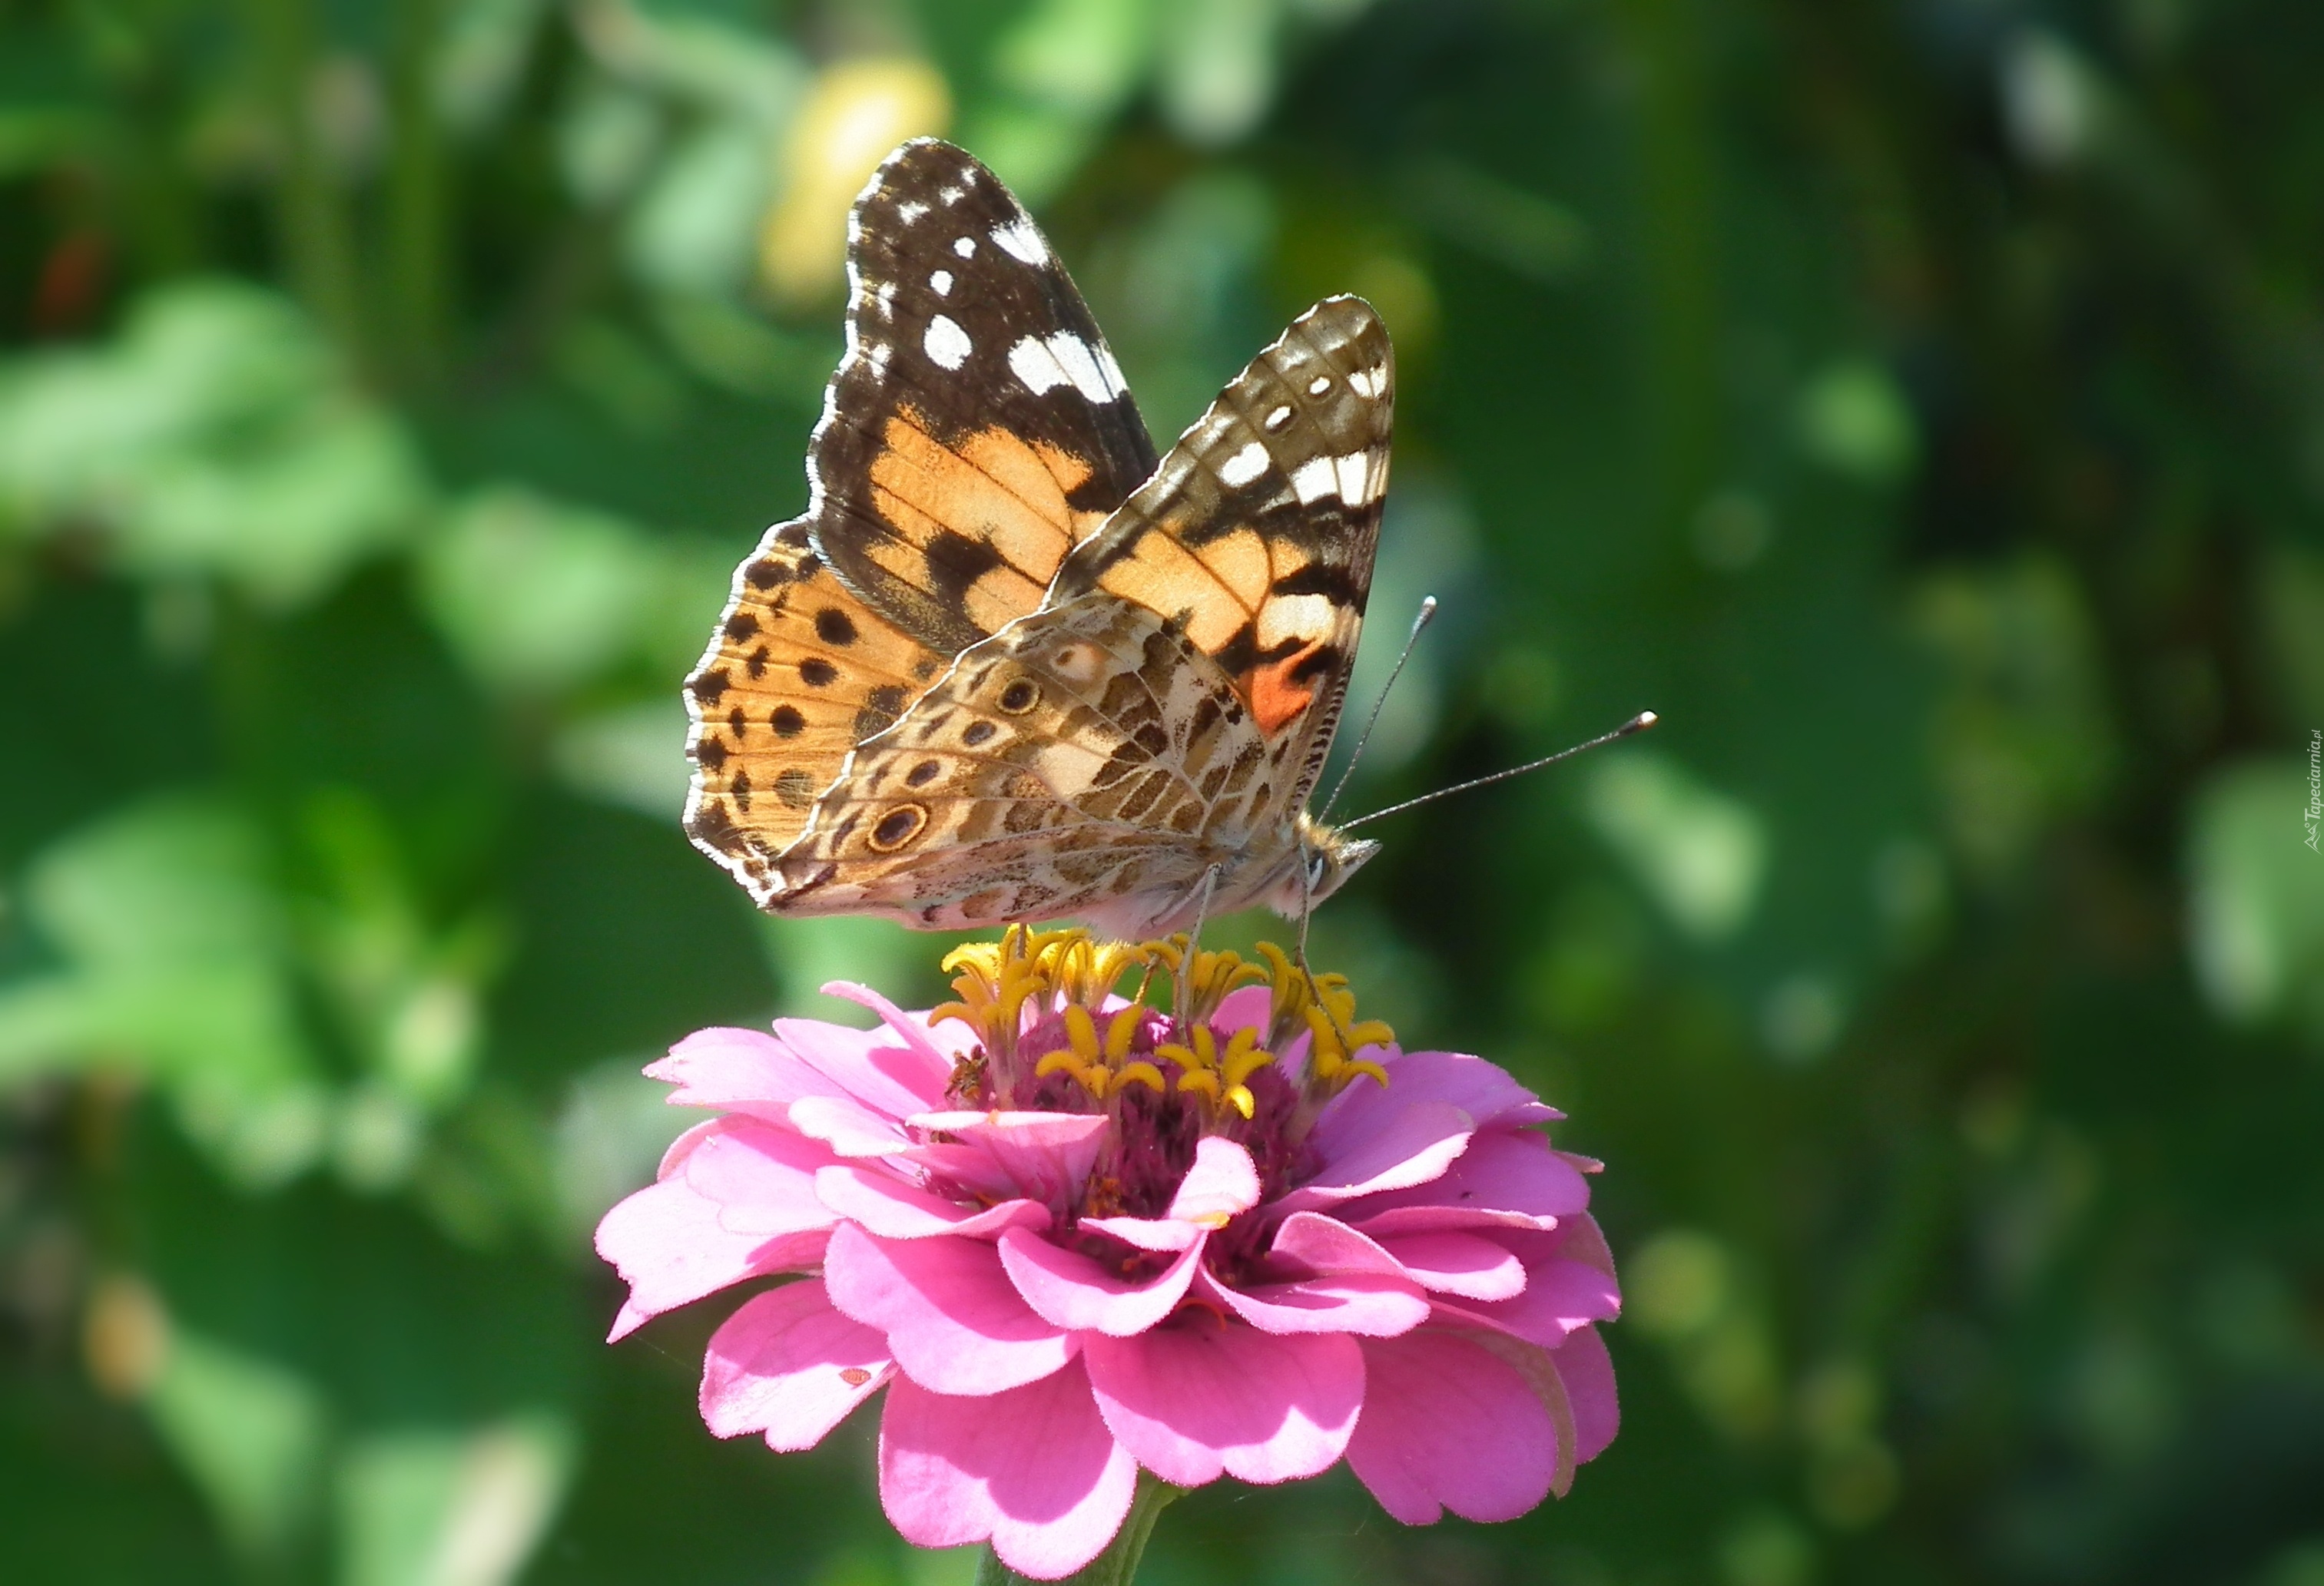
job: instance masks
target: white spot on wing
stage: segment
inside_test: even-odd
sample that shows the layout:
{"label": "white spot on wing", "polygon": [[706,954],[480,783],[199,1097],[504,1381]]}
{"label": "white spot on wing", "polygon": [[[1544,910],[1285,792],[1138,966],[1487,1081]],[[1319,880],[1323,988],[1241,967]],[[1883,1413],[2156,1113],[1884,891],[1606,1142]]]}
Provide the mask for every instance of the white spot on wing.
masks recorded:
{"label": "white spot on wing", "polygon": [[1325,496],[1338,494],[1339,481],[1335,460],[1328,456],[1317,456],[1301,465],[1292,474],[1293,489],[1301,505],[1311,504]]}
{"label": "white spot on wing", "polygon": [[976,250],[976,244],[973,239],[964,235],[956,239],[954,244],[954,250],[962,259],[973,256]]}
{"label": "white spot on wing", "polygon": [[1255,638],[1261,649],[1272,649],[1287,639],[1304,641],[1328,637],[1333,629],[1335,615],[1332,601],[1323,594],[1272,597],[1264,604]]}
{"label": "white spot on wing", "polygon": [[973,350],[973,343],[962,327],[950,318],[940,315],[931,319],[924,338],[924,349],[930,359],[947,371],[958,371]]}
{"label": "white spot on wing", "polygon": [[1377,399],[1385,389],[1387,373],[1385,364],[1375,365],[1349,376],[1349,385],[1358,395],[1368,400]]}
{"label": "white spot on wing", "polygon": [[1268,466],[1268,453],[1261,443],[1253,440],[1218,467],[1218,477],[1231,487],[1240,487],[1259,478]]}
{"label": "white spot on wing", "polygon": [[1127,380],[1110,347],[1101,343],[1096,349],[1097,361],[1101,372],[1114,396],[1127,392]]}
{"label": "white spot on wing", "polygon": [[888,364],[893,350],[887,343],[874,344],[867,350],[865,356],[876,377],[884,378]]}
{"label": "white spot on wing", "polygon": [[1121,394],[1124,388],[1110,356],[1101,362],[1087,344],[1071,331],[1060,331],[1045,339],[1030,337],[1020,338],[1010,349],[1008,360],[1011,372],[1035,395],[1069,383],[1091,402],[1106,403]]}
{"label": "white spot on wing", "polygon": [[950,271],[937,270],[929,276],[929,285],[940,295],[948,295],[954,278]]}
{"label": "white spot on wing", "polygon": [[1048,256],[1046,245],[1038,230],[1029,220],[1021,217],[1010,225],[994,229],[990,235],[996,245],[1025,263],[1037,265],[1045,262]]}
{"label": "white spot on wing", "polygon": [[907,225],[915,221],[928,212],[928,206],[917,201],[907,201],[898,206],[898,215]]}
{"label": "white spot on wing", "polygon": [[964,197],[964,189],[958,186],[950,186],[942,189],[938,195],[942,202],[948,207],[955,205]]}
{"label": "white spot on wing", "polygon": [[898,285],[892,281],[886,281],[879,285],[876,294],[878,305],[882,315],[891,315]]}
{"label": "white spot on wing", "polygon": [[1361,452],[1342,456],[1336,459],[1341,497],[1350,505],[1360,506],[1370,503],[1370,453]]}
{"label": "white spot on wing", "polygon": [[1290,421],[1293,410],[1287,404],[1276,408],[1265,417],[1264,426],[1270,433],[1278,432]]}
{"label": "white spot on wing", "polygon": [[1036,337],[1025,337],[1013,345],[1008,356],[1009,367],[1022,384],[1037,396],[1072,380],[1044,341]]}
{"label": "white spot on wing", "polygon": [[1330,377],[1323,375],[1319,375],[1308,384],[1307,391],[1310,395],[1320,395],[1328,390],[1331,384]]}

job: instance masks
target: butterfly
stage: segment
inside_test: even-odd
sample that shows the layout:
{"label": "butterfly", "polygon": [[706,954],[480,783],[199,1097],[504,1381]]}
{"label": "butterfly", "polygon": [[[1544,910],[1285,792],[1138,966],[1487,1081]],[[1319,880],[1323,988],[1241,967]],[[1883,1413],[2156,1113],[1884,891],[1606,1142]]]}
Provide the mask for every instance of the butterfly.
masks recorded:
{"label": "butterfly", "polygon": [[1297,918],[1334,891],[1378,846],[1331,830],[1305,810],[1339,719],[1366,605],[1388,473],[1395,364],[1388,331],[1368,303],[1345,295],[1319,301],[1253,360],[1158,458],[1113,355],[1048,242],[1006,186],[965,152],[937,140],[903,144],[872,174],[849,217],[847,344],[809,447],[810,506],[773,529],[736,571],[727,609],[685,692],[691,719],[687,833],[772,914],[874,914],[931,930],[1070,917],[1122,939],[1148,939],[1216,913],[1262,904]]}

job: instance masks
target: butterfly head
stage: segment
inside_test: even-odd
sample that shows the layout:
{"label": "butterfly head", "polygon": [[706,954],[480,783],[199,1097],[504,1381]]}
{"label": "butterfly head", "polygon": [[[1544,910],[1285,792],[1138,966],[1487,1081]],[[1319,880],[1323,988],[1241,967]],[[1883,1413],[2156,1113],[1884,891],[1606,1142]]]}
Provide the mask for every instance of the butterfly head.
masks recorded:
{"label": "butterfly head", "polygon": [[1351,837],[1322,824],[1302,812],[1298,818],[1299,843],[1294,853],[1305,864],[1304,883],[1297,862],[1288,866],[1263,901],[1286,918],[1298,918],[1304,908],[1312,909],[1332,896],[1362,864],[1380,850],[1378,842]]}

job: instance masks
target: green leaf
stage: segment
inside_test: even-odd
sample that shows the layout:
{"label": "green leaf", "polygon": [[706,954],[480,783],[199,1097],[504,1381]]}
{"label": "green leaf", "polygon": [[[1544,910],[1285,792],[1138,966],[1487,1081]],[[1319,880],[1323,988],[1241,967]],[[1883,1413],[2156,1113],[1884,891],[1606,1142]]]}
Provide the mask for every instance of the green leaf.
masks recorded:
{"label": "green leaf", "polygon": [[146,1401],[156,1429],[210,1504],[230,1542],[241,1552],[260,1558],[278,1557],[290,1550],[315,1517],[327,1428],[326,1406],[313,1384],[279,1364],[180,1330],[170,1341],[165,1364]]}

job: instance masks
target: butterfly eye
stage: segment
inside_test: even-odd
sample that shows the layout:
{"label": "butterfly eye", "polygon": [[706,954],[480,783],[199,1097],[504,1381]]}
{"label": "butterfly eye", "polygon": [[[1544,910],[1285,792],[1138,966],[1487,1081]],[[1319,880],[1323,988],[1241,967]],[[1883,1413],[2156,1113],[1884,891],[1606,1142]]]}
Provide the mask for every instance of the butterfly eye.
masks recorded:
{"label": "butterfly eye", "polygon": [[1311,855],[1308,862],[1308,885],[1311,891],[1321,889],[1330,868],[1330,862],[1327,854],[1319,851]]}

